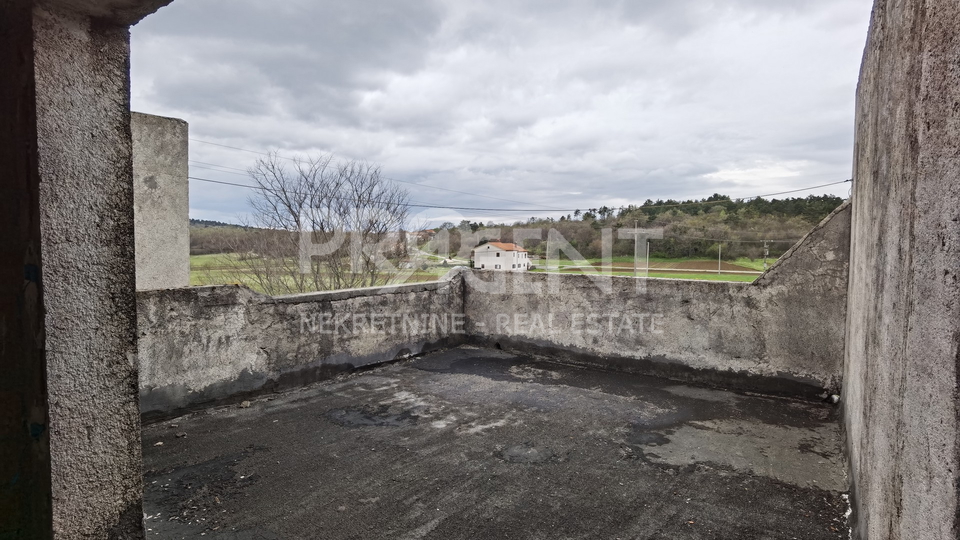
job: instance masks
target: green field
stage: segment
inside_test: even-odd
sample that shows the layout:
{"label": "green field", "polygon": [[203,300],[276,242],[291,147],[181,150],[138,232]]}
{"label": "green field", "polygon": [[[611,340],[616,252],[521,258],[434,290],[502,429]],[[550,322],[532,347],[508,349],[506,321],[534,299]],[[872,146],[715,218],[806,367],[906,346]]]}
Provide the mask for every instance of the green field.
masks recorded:
{"label": "green field", "polygon": [[743,274],[723,274],[687,273],[667,273],[651,272],[649,276],[651,278],[679,279],[688,280],[713,281],[742,282],[751,282],[756,281],[757,275]]}
{"label": "green field", "polygon": [[[241,284],[259,292],[264,292],[257,282],[252,266],[255,261],[243,258],[236,254],[191,255],[191,286],[210,285]],[[688,272],[669,270],[662,270],[649,272],[649,278],[659,278],[716,281],[753,282],[758,274],[718,273],[705,271],[697,272]],[[408,283],[437,280],[449,271],[450,267],[435,265],[426,269],[413,272],[402,281]],[[631,257],[617,257],[609,261],[593,260],[587,261],[596,267],[606,262],[616,264],[616,268],[611,268],[607,275],[630,277],[634,276],[632,270],[622,265],[632,265],[633,261]],[[701,266],[717,264],[715,260],[703,259],[677,259],[651,258],[651,263],[688,263],[692,266]],[[762,271],[764,261],[742,258],[732,261],[723,261],[742,267]],[[567,274],[583,274],[588,269],[563,267],[559,272]],[[533,271],[545,272],[542,268]],[[644,274],[642,267],[639,273]],[[646,263],[642,260],[641,267]]]}
{"label": "green field", "polygon": [[[717,259],[699,258],[657,258],[651,257],[650,264],[659,263],[710,263],[716,265]],[[724,260],[723,262],[752,269],[761,272],[764,270],[764,263],[763,259],[752,259],[745,257],[741,257],[733,260]],[[612,257],[608,262],[623,264],[632,264],[634,261],[632,257]],[[587,259],[588,262],[594,265],[599,265],[605,262],[601,259]],[[777,259],[773,257],[767,259],[768,267],[773,265]],[[639,267],[643,268],[646,262],[645,257],[638,260]]]}
{"label": "green field", "polygon": [[[703,281],[753,282],[759,275],[754,274],[740,274],[693,272],[689,273],[677,272],[649,272],[649,278],[677,279]],[[618,272],[616,271],[603,274],[621,277],[634,277],[633,272]],[[581,274],[586,273],[581,269],[562,269],[559,273],[566,274]],[[542,269],[536,269],[532,272],[547,273]],[[640,275],[645,276],[646,274],[641,270]],[[554,269],[551,273],[557,273]]]}
{"label": "green field", "polygon": [[[253,263],[249,260],[245,260],[237,254],[224,254],[196,255],[190,256],[190,278],[191,286],[217,285],[242,285],[259,292],[265,292],[256,279],[256,272],[252,269]],[[402,282],[409,283],[435,281],[447,273],[451,267],[436,266],[423,270],[412,271]],[[381,285],[394,284],[398,282],[391,279],[389,283],[385,281]],[[296,261],[286,261],[291,265]]]}

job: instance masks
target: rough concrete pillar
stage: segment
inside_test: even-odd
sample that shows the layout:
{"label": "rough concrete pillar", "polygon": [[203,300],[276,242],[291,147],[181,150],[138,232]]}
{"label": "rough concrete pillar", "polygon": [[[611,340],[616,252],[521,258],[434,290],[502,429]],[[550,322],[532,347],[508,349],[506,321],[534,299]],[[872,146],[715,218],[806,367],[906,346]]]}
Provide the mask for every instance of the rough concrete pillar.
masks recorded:
{"label": "rough concrete pillar", "polygon": [[133,144],[134,206],[136,237],[136,282],[138,290],[186,287],[190,285],[189,262],[190,239],[189,234],[188,141],[188,124],[182,120],[132,112],[131,123]]}
{"label": "rough concrete pillar", "polygon": [[37,120],[41,185],[41,221],[46,317],[47,381],[50,403],[52,485],[54,530],[56,538],[128,537],[140,528],[142,488],[136,355],[136,328],[133,221],[132,158],[129,124],[129,33],[127,27],[39,6],[34,13]]}
{"label": "rough concrete pillar", "polygon": [[129,126],[129,26],[168,1],[119,0],[54,1],[0,0],[0,54],[5,75],[0,80],[0,257],[0,358],[3,362],[0,395],[0,536],[7,538],[142,538],[140,447],[137,397],[131,144]]}
{"label": "rough concrete pillar", "polygon": [[856,538],[866,539],[941,539],[958,537],[958,439],[960,339],[960,84],[960,5],[954,0],[878,0],[875,6],[858,92],[851,260],[844,382],[844,416],[850,460]]}

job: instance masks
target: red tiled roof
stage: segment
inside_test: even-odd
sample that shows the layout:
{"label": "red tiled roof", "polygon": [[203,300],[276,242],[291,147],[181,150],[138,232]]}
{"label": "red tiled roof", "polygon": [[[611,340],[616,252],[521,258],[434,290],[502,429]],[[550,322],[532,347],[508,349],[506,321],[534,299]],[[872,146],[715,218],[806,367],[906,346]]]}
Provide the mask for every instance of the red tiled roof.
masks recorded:
{"label": "red tiled roof", "polygon": [[[489,245],[500,249],[504,251],[511,251],[528,252],[525,249],[513,243],[489,242],[485,245]],[[478,246],[478,250],[484,246]]]}

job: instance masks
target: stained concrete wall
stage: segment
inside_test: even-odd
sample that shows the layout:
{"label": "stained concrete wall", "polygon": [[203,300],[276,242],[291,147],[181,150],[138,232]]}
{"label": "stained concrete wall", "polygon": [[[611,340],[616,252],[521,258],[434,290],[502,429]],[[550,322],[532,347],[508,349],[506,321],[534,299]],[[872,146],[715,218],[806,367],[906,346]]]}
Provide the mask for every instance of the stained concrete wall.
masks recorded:
{"label": "stained concrete wall", "polygon": [[856,538],[867,539],[946,539],[960,536],[957,499],[960,464],[958,441],[960,334],[960,167],[957,157],[960,140],[960,69],[960,4],[952,0],[878,0],[875,6],[858,92],[850,284],[843,406],[851,470]]}
{"label": "stained concrete wall", "polygon": [[[519,349],[556,360],[597,363],[618,368],[768,392],[812,397],[838,389],[843,347],[850,209],[846,203],[817,227],[755,284],[668,280],[605,279],[611,289],[605,292],[585,276],[523,273],[495,273],[454,269],[442,282],[271,298],[237,287],[207,287],[139,292],[138,298],[141,407],[148,417],[259,391],[308,382],[342,371],[421,352],[427,348],[469,342]],[[428,324],[414,330],[402,327],[409,315]],[[617,316],[614,329],[610,327],[609,313]],[[637,292],[637,284],[646,284],[646,292]],[[360,315],[360,327],[349,318]]]}
{"label": "stained concrete wall", "polygon": [[133,112],[131,116],[135,229],[136,281],[137,290],[186,287],[190,285],[189,260],[190,241],[189,220],[188,152],[188,124],[183,120]]}
{"label": "stained concrete wall", "polygon": [[462,281],[456,271],[443,281],[392,287],[341,291],[271,298],[234,285],[140,292],[139,297],[139,345],[141,404],[144,415],[148,417],[249,393],[308,383],[341,372],[459,343],[463,332]]}
{"label": "stained concrete wall", "polygon": [[467,275],[465,301],[468,333],[479,342],[574,362],[598,363],[608,367],[768,392],[814,396],[839,389],[844,335],[850,217],[850,207],[846,202],[753,284],[560,275],[554,274],[493,274],[476,271]]}

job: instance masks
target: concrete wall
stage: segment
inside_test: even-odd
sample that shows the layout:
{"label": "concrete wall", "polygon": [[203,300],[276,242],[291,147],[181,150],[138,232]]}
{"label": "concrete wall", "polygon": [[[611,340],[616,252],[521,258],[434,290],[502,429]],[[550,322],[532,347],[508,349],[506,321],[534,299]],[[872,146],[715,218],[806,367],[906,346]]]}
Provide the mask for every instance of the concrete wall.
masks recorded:
{"label": "concrete wall", "polygon": [[188,145],[188,124],[182,120],[138,113],[131,113],[131,124],[133,147],[133,175],[135,230],[136,280],[137,290],[185,287],[190,285],[189,260],[190,241],[189,222]]}
{"label": "concrete wall", "polygon": [[846,315],[846,296],[849,272],[849,247],[852,207],[846,201],[802,240],[781,257],[769,270],[752,284],[751,288],[757,290],[763,299],[763,310],[760,323],[765,346],[765,356],[773,366],[787,374],[806,376],[811,375],[827,388],[838,391],[841,387]]}
{"label": "concrete wall", "polygon": [[252,392],[308,383],[347,370],[391,360],[437,347],[455,344],[461,338],[463,324],[462,281],[455,271],[445,281],[383,288],[351,290],[272,298],[234,286],[204,287],[140,292],[139,297],[141,407],[147,417]]}
{"label": "concrete wall", "polygon": [[960,228],[960,107],[960,4],[953,0],[879,0],[875,6],[858,92],[851,272],[843,405],[850,460],[857,539],[941,539],[958,537],[958,440],[960,337]]}
{"label": "concrete wall", "polygon": [[[767,392],[816,397],[825,390],[838,391],[843,348],[850,207],[845,203],[788,253],[755,284],[669,280],[604,279],[610,290],[601,289],[587,276],[454,270],[440,282],[271,298],[242,288],[226,286],[144,291],[138,294],[141,410],[148,417],[257,392],[314,381],[337,372],[391,360],[429,348],[470,341],[550,355],[553,360],[600,363],[617,368]],[[411,315],[416,318],[438,316],[442,318],[415,330],[402,326]],[[371,316],[386,317],[378,322],[371,328]],[[360,327],[351,318],[361,316]]]}
{"label": "concrete wall", "polygon": [[465,300],[468,333],[477,341],[535,354],[549,353],[552,357],[574,362],[600,363],[615,368],[763,391],[812,396],[839,389],[843,349],[850,217],[850,206],[845,203],[753,284],[582,276],[532,273],[526,274],[475,272],[467,274]]}

